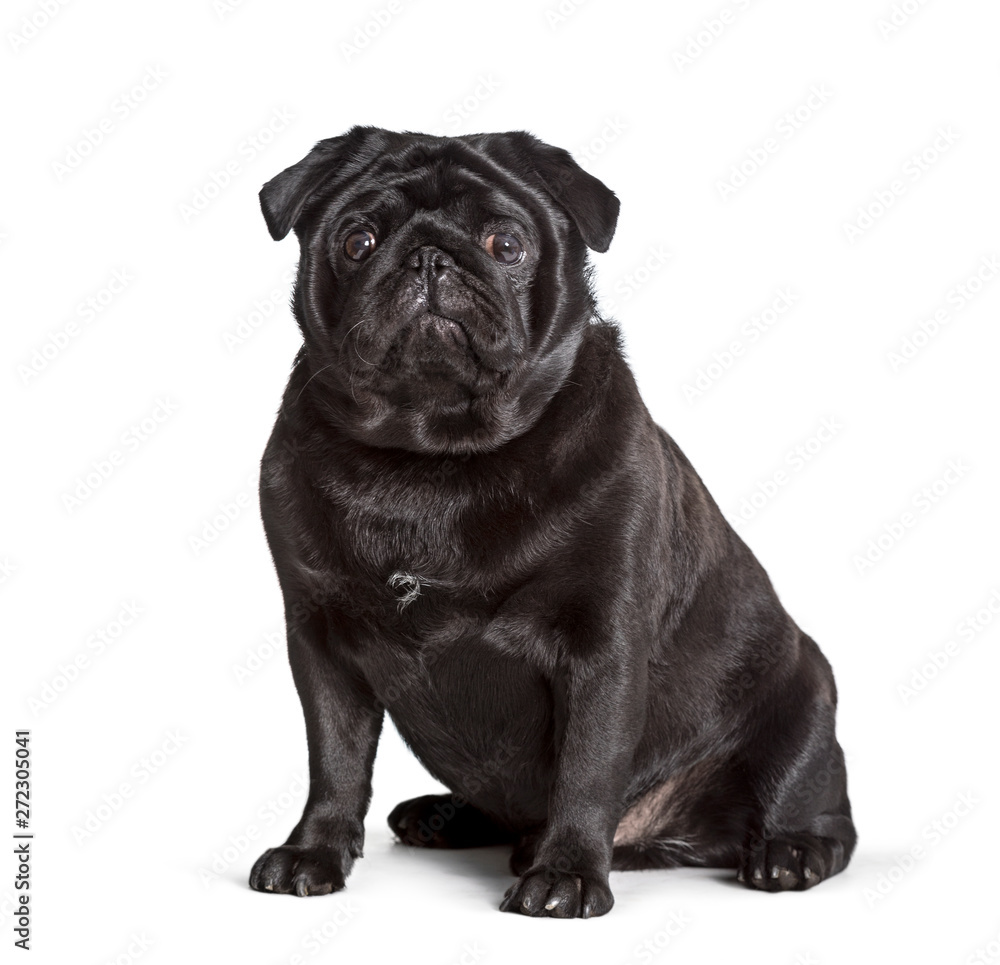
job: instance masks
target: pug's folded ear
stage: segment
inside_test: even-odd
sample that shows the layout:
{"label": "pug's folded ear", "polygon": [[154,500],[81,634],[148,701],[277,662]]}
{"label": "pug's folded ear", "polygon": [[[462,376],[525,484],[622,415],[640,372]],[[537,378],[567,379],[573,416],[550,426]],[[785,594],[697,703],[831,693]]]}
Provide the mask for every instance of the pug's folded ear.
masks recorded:
{"label": "pug's folded ear", "polygon": [[574,223],[588,247],[599,252],[607,251],[614,235],[620,207],[619,199],[603,182],[583,170],[566,150],[554,147],[525,132],[512,132],[508,136],[512,138],[519,153],[523,154],[542,181],[547,191]]}
{"label": "pug's folded ear", "polygon": [[259,194],[260,204],[269,232],[274,240],[282,240],[296,224],[310,198],[320,190],[346,175],[347,162],[355,155],[362,142],[374,128],[354,127],[343,135],[319,141],[303,159],[281,172],[265,184]]}

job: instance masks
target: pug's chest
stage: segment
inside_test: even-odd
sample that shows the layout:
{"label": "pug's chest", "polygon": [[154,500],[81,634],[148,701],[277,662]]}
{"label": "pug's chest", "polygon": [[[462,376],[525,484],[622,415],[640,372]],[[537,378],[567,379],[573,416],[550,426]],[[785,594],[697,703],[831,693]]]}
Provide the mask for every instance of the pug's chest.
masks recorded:
{"label": "pug's chest", "polygon": [[[458,538],[445,547],[405,540],[397,544],[353,543],[355,551],[335,580],[337,609],[346,623],[346,637],[374,677],[391,680],[390,691],[417,681],[417,689],[465,687],[467,661],[474,652],[479,668],[494,659],[524,663],[526,644],[530,640],[532,648],[544,648],[548,628],[532,590],[545,579],[509,566],[499,547],[481,554],[467,552]],[[368,551],[359,555],[359,545]]]}
{"label": "pug's chest", "polygon": [[326,598],[333,602],[353,649],[364,651],[366,664],[390,665],[401,654],[401,672],[414,654],[435,659],[473,643],[487,651],[522,657],[527,640],[543,645],[547,629],[540,597],[554,598],[550,584],[561,568],[553,564],[547,543],[532,531],[532,514],[514,499],[502,501],[471,500],[459,491],[444,499],[440,487],[421,500],[401,486],[391,498],[381,485],[369,491],[355,486],[348,501],[331,504],[324,537],[315,533],[312,558],[326,557],[322,569],[328,577]]}
{"label": "pug's chest", "polygon": [[411,630],[425,623],[436,623],[448,614],[481,616],[495,606],[518,578],[517,567],[509,564],[500,541],[484,539],[480,528],[443,513],[426,512],[414,518],[383,512],[355,512],[339,521],[335,529],[333,568],[339,570],[338,582],[346,588],[347,603],[363,601],[373,615],[381,615],[386,630],[402,628]]}

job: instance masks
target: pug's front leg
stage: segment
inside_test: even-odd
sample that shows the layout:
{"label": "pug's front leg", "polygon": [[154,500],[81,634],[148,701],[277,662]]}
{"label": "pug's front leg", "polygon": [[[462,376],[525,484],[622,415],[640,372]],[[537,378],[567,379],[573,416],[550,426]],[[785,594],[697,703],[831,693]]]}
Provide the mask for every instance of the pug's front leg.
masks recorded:
{"label": "pug's front leg", "polygon": [[[250,886],[255,890],[304,896],[325,894],[342,889],[355,859],[361,856],[364,837],[364,818],[370,802],[372,769],[384,711],[362,684],[335,661],[322,612],[315,612],[306,620],[288,621],[288,649],[293,676],[305,717],[309,755],[310,787],[303,814],[284,845],[267,850],[256,862],[250,874]],[[287,614],[295,610],[286,606]]]}
{"label": "pug's front leg", "polygon": [[537,841],[532,862],[507,892],[499,909],[529,915],[561,918],[594,917],[608,913],[615,902],[608,883],[614,838],[633,756],[641,734],[645,703],[644,679],[629,665],[627,646],[622,645],[596,659],[573,660],[552,683],[555,700],[556,735],[558,751],[556,773],[550,793],[547,823]]}

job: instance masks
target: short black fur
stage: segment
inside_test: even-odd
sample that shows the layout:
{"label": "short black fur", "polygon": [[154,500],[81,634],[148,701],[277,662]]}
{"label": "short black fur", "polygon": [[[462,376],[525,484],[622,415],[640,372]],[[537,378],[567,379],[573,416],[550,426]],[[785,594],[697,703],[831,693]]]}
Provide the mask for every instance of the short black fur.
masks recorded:
{"label": "short black fur", "polygon": [[[562,152],[522,132],[448,138],[358,128],[326,141],[263,187],[260,201],[273,238],[295,230],[302,250],[293,304],[304,337],[261,468],[261,509],[285,604],[289,657],[306,719],[311,781],[303,816],[284,845],[264,852],[250,874],[253,889],[304,895],[338,890],[362,849],[372,767],[384,712],[448,794],[403,801],[388,819],[403,844],[441,848],[510,843],[516,878],[500,908],[531,915],[587,917],[610,911],[609,870],[694,865],[734,868],[748,887],[769,891],[807,888],[844,869],[855,844],[843,759],[834,731],[836,692],[828,661],[783,609],[763,568],[725,520],[694,469],[643,405],[613,325],[598,318],[589,282],[587,248],[607,249],[619,214],[616,196]],[[504,265],[490,251],[495,233],[514,235],[526,252],[519,264]],[[359,261],[345,253],[347,235],[369,231],[375,247]]]}

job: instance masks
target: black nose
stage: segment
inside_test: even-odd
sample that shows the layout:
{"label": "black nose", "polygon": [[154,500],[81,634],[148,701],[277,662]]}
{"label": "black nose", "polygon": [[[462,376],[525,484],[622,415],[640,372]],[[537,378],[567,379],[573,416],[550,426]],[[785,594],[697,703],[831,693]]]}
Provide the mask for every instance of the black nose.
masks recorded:
{"label": "black nose", "polygon": [[445,252],[434,246],[422,246],[409,254],[406,262],[409,267],[421,273],[432,274],[437,274],[446,269],[455,267],[454,259]]}

